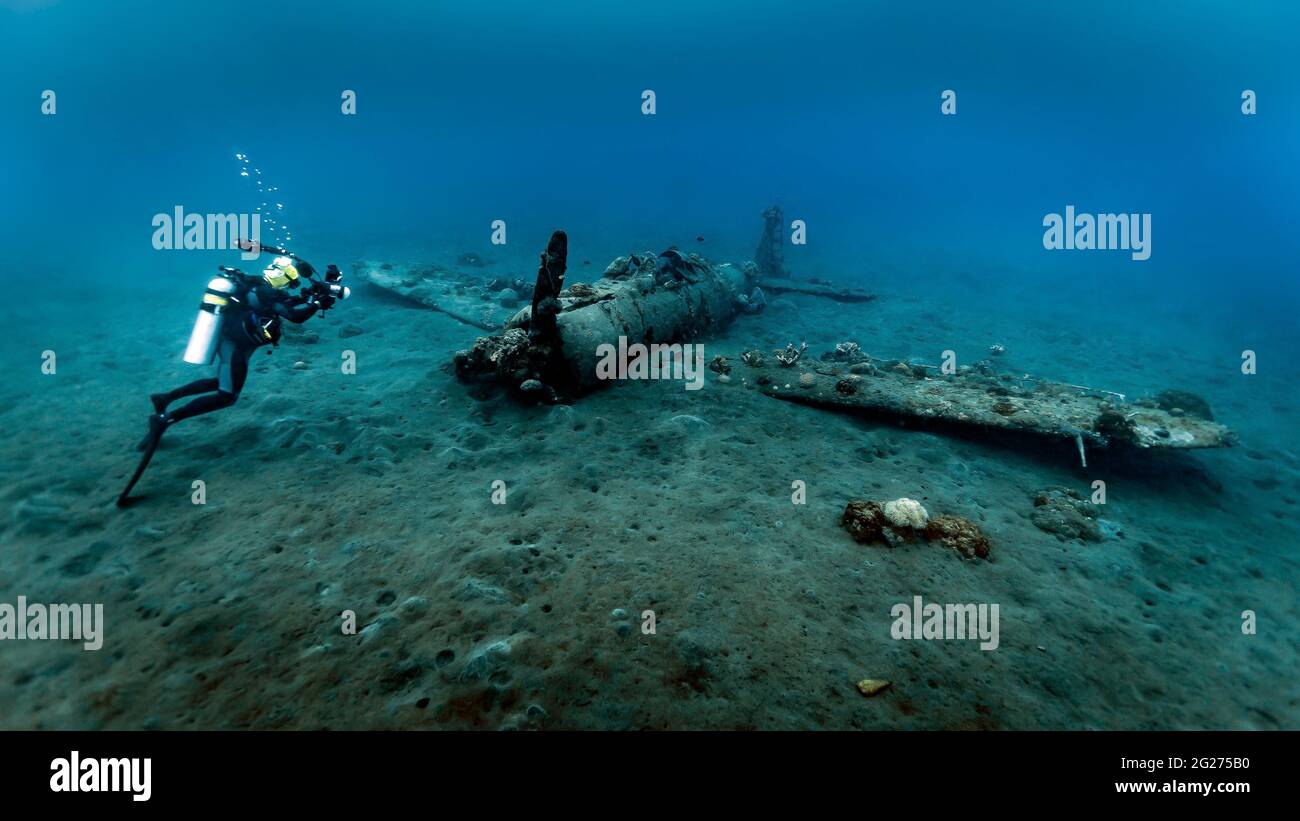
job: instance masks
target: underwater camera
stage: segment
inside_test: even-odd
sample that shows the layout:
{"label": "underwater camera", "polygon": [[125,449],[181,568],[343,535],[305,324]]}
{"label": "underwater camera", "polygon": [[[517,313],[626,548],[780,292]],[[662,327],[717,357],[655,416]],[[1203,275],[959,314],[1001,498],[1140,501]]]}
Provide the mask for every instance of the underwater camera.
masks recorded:
{"label": "underwater camera", "polygon": [[350,288],[342,284],[343,276],[335,264],[329,264],[322,280],[313,278],[309,280],[309,293],[308,300],[318,305],[322,313],[332,307],[336,301],[348,298],[351,293]]}

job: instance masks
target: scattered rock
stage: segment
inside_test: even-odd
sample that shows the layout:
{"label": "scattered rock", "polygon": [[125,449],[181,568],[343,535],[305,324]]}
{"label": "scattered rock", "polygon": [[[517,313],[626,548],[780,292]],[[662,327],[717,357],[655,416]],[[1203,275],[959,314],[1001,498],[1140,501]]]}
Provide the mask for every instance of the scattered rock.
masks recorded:
{"label": "scattered rock", "polygon": [[884,504],[874,501],[850,501],[841,517],[841,524],[858,543],[884,542],[892,547],[911,541],[918,535],[928,540],[937,540],[966,558],[989,558],[992,545],[977,525],[961,517],[946,515],[930,519],[926,510],[919,502],[905,497]]}
{"label": "scattered rock", "polygon": [[1073,489],[1062,487],[1050,487],[1038,492],[1034,500],[1035,508],[1031,516],[1032,523],[1039,528],[1055,535],[1063,541],[1070,539],[1097,542],[1102,540],[1101,528],[1096,520],[1099,516],[1096,506],[1086,501]]}
{"label": "scattered rock", "polygon": [[365,329],[353,324],[346,324],[340,330],[338,336],[341,338],[349,338],[361,335],[365,333]]}
{"label": "scattered rock", "polygon": [[799,381],[799,386],[805,389],[813,387],[816,382],[816,378],[814,374],[807,372],[800,374]]}
{"label": "scattered rock", "polygon": [[917,532],[923,530],[928,517],[923,507],[913,500],[904,498],[883,504],[873,501],[850,501],[841,517],[841,523],[855,540],[861,543],[884,542],[892,547],[911,540]]}
{"label": "scattered rock", "polygon": [[929,520],[925,528],[924,534],[927,539],[940,541],[946,546],[955,550],[966,559],[976,558],[989,559],[991,551],[991,544],[978,526],[965,518],[949,515],[941,515]]}
{"label": "scattered rock", "polygon": [[833,351],[828,351],[821,354],[820,359],[824,361],[851,364],[863,364],[869,361],[869,356],[861,349],[859,344],[852,340],[838,343]]}
{"label": "scattered rock", "polygon": [[891,682],[886,680],[876,679],[862,679],[857,684],[857,688],[862,695],[869,697],[873,697],[891,686]]}
{"label": "scattered rock", "polygon": [[882,507],[875,501],[849,501],[841,518],[841,524],[856,542],[863,543],[879,542],[885,539],[884,530],[886,522]]}
{"label": "scattered rock", "polygon": [[1176,416],[1188,415],[1211,422],[1214,418],[1209,403],[1203,398],[1190,392],[1178,390],[1165,390],[1155,396],[1153,400],[1156,406]]}

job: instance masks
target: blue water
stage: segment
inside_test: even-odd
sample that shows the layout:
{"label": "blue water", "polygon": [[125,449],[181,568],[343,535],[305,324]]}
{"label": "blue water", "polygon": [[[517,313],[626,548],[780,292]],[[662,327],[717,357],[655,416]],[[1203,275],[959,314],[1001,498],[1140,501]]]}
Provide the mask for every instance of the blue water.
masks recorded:
{"label": "blue water", "polygon": [[[26,273],[113,264],[142,277],[176,269],[175,256],[152,251],[150,218],[179,204],[192,211],[249,211],[257,205],[233,172],[235,152],[248,152],[280,185],[303,247],[415,253],[434,236],[487,245],[491,220],[506,219],[510,242],[533,251],[557,224],[576,237],[683,244],[704,233],[717,256],[745,256],[752,249],[756,210],[773,200],[809,224],[809,246],[790,250],[790,262],[867,254],[915,260],[930,253],[971,264],[1012,261],[1032,271],[1017,287],[1044,287],[1084,272],[1150,296],[1170,287],[1240,303],[1242,310],[1285,309],[1278,295],[1295,298],[1293,212],[1300,172],[1293,156],[1300,132],[1292,40],[1300,15],[1293,3],[1091,3],[1083,6],[1013,3],[514,3],[286,3],[45,2],[18,0],[0,10],[0,105],[5,110],[0,235],[6,267]],[[1137,264],[1122,254],[1050,254],[1041,249],[1042,217],[1069,204],[1083,211],[1150,211],[1155,226],[1152,258]],[[1242,116],[1239,96],[1246,87],[1258,92],[1258,115]],[[958,92],[958,115],[940,116],[940,91]],[[643,89],[656,91],[659,111],[648,118],[639,112]],[[357,116],[340,114],[342,89],[358,92]],[[57,92],[57,115],[40,115],[40,92]]]}
{"label": "blue water", "polygon": [[[43,562],[47,544],[72,555],[89,536],[137,550],[138,521],[98,510],[132,464],[150,391],[190,378],[177,362],[201,287],[216,264],[241,264],[233,251],[156,251],[153,218],[179,206],[189,213],[276,213],[292,231],[292,249],[320,265],[364,259],[441,261],[474,251],[496,264],[480,274],[531,276],[552,229],[570,234],[570,279],[593,279],[616,254],[676,245],[724,262],[750,260],[769,204],[807,225],[807,244],[784,247],[790,271],[872,289],[882,298],[866,306],[786,309],[735,323],[727,344],[782,345],[804,330],[858,340],[870,353],[933,363],[950,347],[964,364],[1005,343],[1005,368],[1141,395],[1172,387],[1204,394],[1245,446],[1115,476],[1116,517],[1142,536],[1117,546],[1063,548],[1025,523],[1036,488],[1071,480],[1075,453],[1008,453],[944,441],[913,462],[911,434],[800,415],[768,426],[808,437],[822,505],[841,506],[846,493],[935,493],[934,508],[980,515],[1014,558],[1008,600],[1026,613],[1070,587],[1083,603],[1100,590],[1121,601],[1120,636],[1145,630],[1153,608],[1200,610],[1201,628],[1172,627],[1169,645],[1139,645],[1148,670],[1136,675],[1117,661],[1095,685],[1090,648],[1072,658],[1079,700],[1101,693],[1116,703],[1039,718],[1036,686],[1005,726],[1144,726],[1158,681],[1182,698],[1156,717],[1160,726],[1295,726],[1294,711],[1276,695],[1293,678],[1294,654],[1279,648],[1295,616],[1293,600],[1258,593],[1293,572],[1300,461],[1296,413],[1300,106],[1295,40],[1300,13],[1296,2],[785,2],[521,3],[193,2],[0,0],[0,276],[7,284],[0,361],[26,363],[0,394],[0,414],[13,414],[6,529]],[[420,536],[420,560],[466,586],[444,554],[472,529],[455,523],[501,466],[446,466],[462,427],[486,438],[444,365],[477,332],[358,290],[355,300],[306,328],[324,343],[293,343],[255,371],[242,404],[177,433],[149,476],[155,495],[145,511],[172,563],[203,556],[184,513],[192,470],[242,492],[252,474],[279,488],[314,470],[330,470],[308,494],[343,501],[339,522],[311,522],[325,561],[345,562],[357,538],[395,546]],[[616,433],[688,411],[716,423],[715,446],[764,479],[800,464],[800,447],[729,452],[731,429],[765,422],[730,418],[722,404],[620,406],[607,395],[591,414],[609,418],[610,437],[564,440],[550,456],[563,474],[566,448],[609,461],[610,487],[652,487],[660,461],[606,449]],[[757,506],[785,496],[785,485],[720,502],[664,542],[664,555],[692,557],[682,545],[736,543],[717,510],[756,505],[745,546],[776,539],[771,568],[842,536],[830,521]],[[1082,213],[1151,214],[1150,259],[1136,262],[1127,251],[1046,251],[1043,219],[1070,206]],[[1234,672],[1273,676],[1203,688],[1203,635],[1228,631],[1242,608],[1259,607],[1276,626],[1266,653],[1224,642]],[[510,405],[484,453],[521,472],[518,441],[544,441],[548,422]],[[573,538],[564,506],[575,493],[549,475],[534,482],[534,530],[559,544]],[[827,613],[858,601],[839,553],[811,554],[799,571],[820,580]],[[773,702],[827,686],[811,655],[792,666],[779,639],[747,682],[809,663],[810,678],[775,677]],[[400,501],[371,519],[375,442],[407,457],[390,465]],[[237,442],[269,441],[311,416],[304,448],[276,447],[277,461],[240,464]],[[594,533],[603,551],[636,501],[595,496]],[[366,361],[357,385],[329,381],[342,325]],[[571,571],[595,579],[594,610],[642,606],[598,597],[623,584],[621,561]],[[1069,604],[1048,638],[1103,635],[1085,606]],[[276,498],[256,490],[266,532],[292,541]],[[720,609],[698,619],[763,643],[744,617]],[[696,602],[699,566],[686,563],[667,599]],[[48,380],[34,365],[43,350],[58,350],[66,379]],[[355,578],[403,575],[363,554]],[[860,635],[841,625],[824,645],[857,648]],[[938,492],[956,460],[971,484]],[[240,170],[254,168],[276,192],[263,196]],[[227,518],[229,544],[259,543]],[[474,644],[458,632],[446,640],[464,660]],[[1259,374],[1240,374],[1244,350],[1257,352]],[[962,583],[998,584],[999,575],[957,574]],[[491,244],[493,221],[506,221],[507,245]],[[588,714],[574,708],[559,724],[586,727]],[[957,92],[955,116],[940,113],[945,89]],[[341,113],[343,91],[356,91],[357,114]],[[1244,89],[1256,92],[1258,113],[1242,114]],[[487,557],[504,533],[480,529]],[[44,90],[56,92],[57,114],[41,113]],[[655,91],[657,112],[642,114],[644,90]],[[35,561],[26,579],[56,579]],[[313,455],[339,438],[351,450]]]}
{"label": "blue water", "polygon": [[[152,220],[159,213],[252,213],[265,199],[239,173],[241,152],[262,172],[300,253],[315,260],[450,259],[468,251],[505,262],[525,278],[552,228],[569,231],[576,277],[592,278],[615,254],[679,244],[725,261],[751,258],[762,208],[774,202],[807,225],[808,243],[785,248],[792,272],[856,283],[891,296],[928,297],[968,328],[990,326],[1023,355],[1020,367],[1131,391],[1200,384],[1169,369],[1167,357],[1192,356],[1200,373],[1234,374],[1245,349],[1266,362],[1256,382],[1229,381],[1232,390],[1300,374],[1288,353],[1298,341],[1295,213],[1300,182],[1300,95],[1295,90],[1293,35],[1300,13],[1293,3],[1092,3],[1084,7],[1015,3],[830,3],[482,4],[220,3],[10,1],[0,12],[0,157],[0,270],[38,297],[59,298],[180,277],[196,283],[231,253],[155,251]],[[1083,213],[1151,213],[1151,258],[1135,262],[1127,251],[1045,251],[1043,218],[1070,206]],[[1091,361],[1063,363],[1027,329],[1064,306],[1074,333],[1104,341]],[[911,339],[863,340],[877,354],[934,356],[952,346],[967,360],[984,352],[920,327]],[[1161,370],[1149,380],[1104,365],[1117,352]],[[507,245],[490,244],[494,220],[507,223]],[[357,115],[341,113],[343,90],[357,92]],[[1242,114],[1242,90],[1256,92],[1258,114]],[[957,93],[957,114],[942,115],[940,94]],[[40,113],[45,89],[57,93],[57,114]],[[642,114],[642,91],[656,92],[656,114]]]}

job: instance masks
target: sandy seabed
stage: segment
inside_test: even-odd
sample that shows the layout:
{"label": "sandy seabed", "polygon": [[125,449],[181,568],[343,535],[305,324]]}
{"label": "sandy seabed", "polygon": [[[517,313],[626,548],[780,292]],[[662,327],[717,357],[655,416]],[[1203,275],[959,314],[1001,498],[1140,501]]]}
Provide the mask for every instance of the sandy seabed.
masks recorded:
{"label": "sandy seabed", "polygon": [[[1300,459],[1296,458],[1294,390],[1261,374],[1245,391],[1231,349],[1225,365],[1192,354],[1159,375],[1121,349],[1164,344],[1132,326],[1082,332],[1077,318],[911,295],[901,281],[873,303],[854,307],[786,297],[706,343],[709,355],[806,339],[814,353],[853,338],[872,354],[936,360],[945,347],[977,359],[993,341],[1008,345],[1005,365],[1067,381],[1102,380],[1117,389],[1187,387],[1209,396],[1217,417],[1242,434],[1237,449],[1146,458],[1096,451],[1083,471],[1072,446],[943,434],[788,404],[711,381],[694,393],[673,382],[619,384],[567,406],[522,407],[493,389],[456,383],[446,364],[478,331],[365,288],[327,317],[291,331],[273,356],[256,355],[245,394],[234,408],[173,427],[126,511],[112,502],[134,466],[150,393],[203,375],[179,361],[196,295],[182,285],[121,300],[27,295],[23,314],[44,316],[41,338],[11,334],[2,353],[13,370],[0,387],[0,417],[8,432],[0,465],[0,601],[103,602],[106,620],[104,649],[87,653],[75,642],[7,641],[0,645],[0,728],[508,728],[1017,729],[1292,728],[1299,726],[1296,569]],[[837,522],[847,500],[904,497],[977,522],[994,543],[992,562],[967,561],[936,544],[856,545]],[[898,641],[890,637],[891,607],[919,595],[932,602],[1000,604],[1000,647],[983,652],[976,641]],[[1061,540],[1030,522],[1037,490],[1064,485],[1087,495],[1095,478],[1107,481],[1106,541]],[[889,679],[893,687],[870,699],[854,688],[860,678]],[[56,375],[39,373],[43,349],[59,354]],[[1242,611],[1257,612],[1258,634],[1242,634]],[[793,481],[807,483],[807,505],[791,504]],[[342,351],[356,352],[357,374],[341,373]],[[356,612],[358,634],[341,632],[343,610]],[[206,483],[206,505],[191,503],[193,481]],[[641,632],[644,610],[656,614],[655,634]],[[491,503],[498,479],[508,488],[504,506]]]}

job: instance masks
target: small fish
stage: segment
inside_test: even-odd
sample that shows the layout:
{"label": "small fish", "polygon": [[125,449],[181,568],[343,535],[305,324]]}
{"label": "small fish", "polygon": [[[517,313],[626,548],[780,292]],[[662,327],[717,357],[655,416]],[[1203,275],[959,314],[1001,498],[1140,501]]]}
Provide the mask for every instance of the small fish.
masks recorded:
{"label": "small fish", "polygon": [[696,241],[699,242],[704,242],[706,238],[702,235],[696,237]]}
{"label": "small fish", "polygon": [[590,265],[592,261],[588,260],[584,260],[583,263],[585,265]]}

